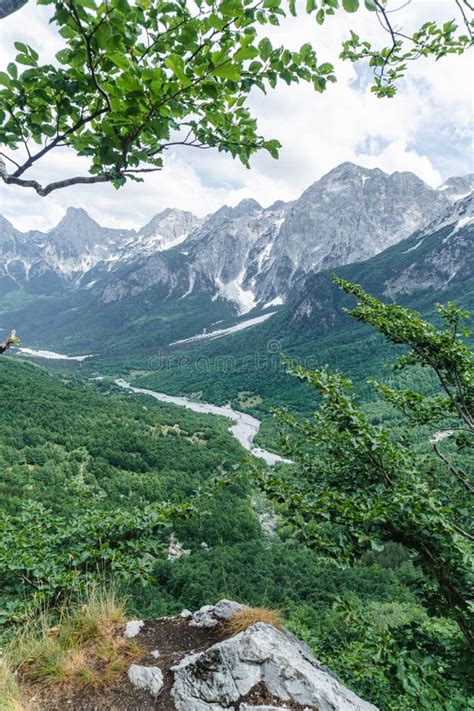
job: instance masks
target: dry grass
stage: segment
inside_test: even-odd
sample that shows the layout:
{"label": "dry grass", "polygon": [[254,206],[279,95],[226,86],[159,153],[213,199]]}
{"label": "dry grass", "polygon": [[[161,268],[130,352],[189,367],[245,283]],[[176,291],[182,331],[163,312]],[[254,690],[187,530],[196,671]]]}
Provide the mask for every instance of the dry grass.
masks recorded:
{"label": "dry grass", "polygon": [[[61,612],[58,622],[53,626],[47,612],[41,614],[22,629],[7,647],[5,654],[5,668],[17,676],[18,680],[15,693],[19,703],[23,691],[25,697],[31,697],[39,689],[42,695],[67,688],[71,690],[111,683],[142,653],[135,641],[123,638],[124,602],[111,592],[92,587],[81,603],[65,607]],[[21,711],[21,705],[5,707],[7,711]]]}
{"label": "dry grass", "polygon": [[8,662],[4,659],[0,659],[0,711],[27,711],[21,702],[21,693],[12,668]]}
{"label": "dry grass", "polygon": [[272,625],[277,629],[281,629],[283,625],[280,611],[262,607],[245,607],[236,613],[226,622],[226,627],[231,637],[245,630],[249,627],[258,622]]}

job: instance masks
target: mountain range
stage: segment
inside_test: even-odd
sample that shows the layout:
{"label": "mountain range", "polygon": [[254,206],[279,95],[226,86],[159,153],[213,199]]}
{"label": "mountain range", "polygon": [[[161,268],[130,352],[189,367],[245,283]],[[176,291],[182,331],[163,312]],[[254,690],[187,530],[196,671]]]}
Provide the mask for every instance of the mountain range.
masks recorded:
{"label": "mountain range", "polygon": [[4,328],[15,327],[32,343],[63,348],[69,352],[84,348],[99,351],[125,343],[138,347],[165,345],[215,329],[279,309],[289,313],[293,322],[320,312],[325,272],[347,265],[354,265],[354,276],[380,272],[380,264],[391,265],[374,287],[387,298],[396,299],[421,290],[442,290],[472,275],[472,194],[474,175],[450,178],[436,191],[411,172],[387,174],[378,169],[368,169],[344,162],[317,181],[293,202],[278,201],[266,209],[250,198],[233,207],[224,206],[204,219],[177,209],[165,209],[139,230],[103,228],[82,209],[69,208],[60,223],[48,232],[19,232],[5,219],[0,217],[0,311]]}

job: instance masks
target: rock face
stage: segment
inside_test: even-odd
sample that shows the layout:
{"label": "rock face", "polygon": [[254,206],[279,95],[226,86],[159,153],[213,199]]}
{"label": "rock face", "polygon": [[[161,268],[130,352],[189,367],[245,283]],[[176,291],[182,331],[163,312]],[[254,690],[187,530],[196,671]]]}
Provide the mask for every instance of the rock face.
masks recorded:
{"label": "rock face", "polygon": [[385,282],[384,296],[392,297],[404,294],[410,294],[416,291],[434,289],[441,291],[454,283],[459,279],[467,280],[474,275],[474,199],[471,195],[453,204],[441,217],[438,222],[433,223],[411,239],[417,241],[412,245],[407,245],[405,255],[414,257],[396,275]]}
{"label": "rock face", "polygon": [[202,221],[181,244],[180,251],[152,256],[142,261],[115,282],[113,276],[101,299],[110,300],[111,289],[117,300],[161,284],[169,295],[182,299],[197,293],[210,293],[214,299],[223,298],[234,304],[238,314],[245,314],[257,306],[281,305],[290,299],[306,275],[337,266],[367,259],[405,238],[438,217],[449,205],[448,197],[441,191],[434,190],[412,173],[396,173],[389,175],[378,169],[369,170],[350,163],[343,163],[311,186],[293,203],[278,202],[265,209],[254,200],[244,200],[233,208],[225,206]]}
{"label": "rock face", "polygon": [[271,250],[260,288],[265,298],[270,300],[290,290],[302,276],[344,264],[361,261],[370,257],[401,240],[436,217],[447,205],[446,197],[430,188],[412,173],[396,173],[389,175],[378,169],[369,170],[350,163],[344,163],[333,170],[307,189],[289,210]]}
{"label": "rock face", "polygon": [[463,176],[450,177],[439,189],[449,200],[456,201],[462,199],[469,195],[474,189],[474,173]]}
{"label": "rock face", "polygon": [[231,617],[244,608],[243,604],[224,599],[213,605],[207,605],[202,607],[191,616],[190,625],[203,628],[212,628],[217,626],[220,622],[224,622],[232,618]]}
{"label": "rock face", "polygon": [[[245,607],[241,604],[228,600],[221,600],[215,605],[206,605],[193,614],[188,611],[178,618],[168,620],[168,624],[177,624],[189,646],[190,635],[200,635],[195,641],[198,650],[178,655],[170,655],[169,650],[155,656],[161,667],[132,665],[128,673],[129,680],[137,689],[146,691],[156,697],[159,693],[158,708],[180,711],[279,711],[291,709],[302,711],[377,711],[376,707],[364,701],[344,686],[315,658],[307,647],[285,630],[278,630],[271,625],[258,622],[230,638],[226,632],[225,622]],[[208,636],[208,644],[199,643],[203,634]]]}
{"label": "rock face", "polygon": [[437,192],[411,173],[396,173],[389,175],[378,169],[370,170],[345,162],[313,184],[293,203],[277,202],[266,209],[250,198],[233,207],[224,206],[203,221],[188,211],[165,209],[138,231],[106,228],[99,225],[82,209],[70,208],[58,225],[47,233],[34,231],[24,234],[17,231],[6,220],[0,221],[0,289],[3,278],[9,289],[29,287],[46,294],[57,288],[78,289],[93,288],[98,300],[105,304],[139,294],[159,285],[164,288],[160,298],[183,298],[204,291],[234,304],[237,313],[246,313],[257,305],[280,304],[288,300],[302,276],[336,266],[366,259],[428,224],[442,212],[456,193],[472,191],[473,176],[451,178]]}
{"label": "rock face", "polygon": [[136,239],[131,241],[132,250],[138,254],[148,253],[150,254],[156,251],[163,251],[171,248],[183,242],[191,232],[195,228],[200,224],[201,220],[190,212],[174,209],[166,209],[153,217],[152,220],[139,230],[138,234]]}
{"label": "rock face", "polygon": [[130,620],[126,625],[124,636],[127,638],[132,638],[138,635],[140,631],[144,624],[143,620]]}
{"label": "rock face", "polygon": [[[414,295],[432,295],[434,300],[445,300],[443,293],[449,289],[463,290],[474,275],[474,198],[472,194],[462,200],[451,204],[433,221],[426,227],[416,232],[408,238],[364,262],[345,266],[337,270],[338,275],[350,281],[359,283],[368,291],[379,298],[400,301]],[[326,275],[313,274],[307,279],[303,290],[292,306],[285,328],[292,331],[299,328],[314,331],[318,329],[326,332],[337,325],[336,320],[341,318],[341,306],[352,306],[352,300],[342,296],[339,289],[329,284]]]}
{"label": "rock face", "polygon": [[[449,216],[454,197],[471,189],[473,176],[450,178],[440,191],[432,189],[412,173],[387,174],[378,169],[369,170],[351,163],[343,163],[309,187],[294,203],[278,201],[266,209],[250,198],[233,207],[224,206],[202,220],[190,213],[172,209],[162,211],[139,231],[102,228],[82,210],[70,209],[58,225],[47,233],[20,233],[5,220],[0,219],[0,296],[12,291],[4,318],[12,316],[12,326],[21,321],[23,338],[38,342],[53,350],[72,349],[78,352],[98,352],[112,346],[121,348],[124,338],[136,347],[174,344],[214,329],[218,322],[233,327],[241,316],[253,310],[255,317],[276,307],[298,305],[298,315],[313,317],[315,310],[314,298],[299,303],[307,294],[309,281],[321,272],[353,264],[360,265],[398,246],[402,241]],[[464,243],[457,249],[452,239],[447,250],[439,250],[438,259],[398,279],[392,273],[387,281],[387,295],[410,293],[417,288],[434,288],[456,271],[464,253]],[[425,250],[419,250],[412,255],[416,262]]]}
{"label": "rock face", "polygon": [[274,696],[284,701],[292,701],[319,711],[373,711],[375,707],[363,701],[343,686],[315,660],[309,651],[294,638],[284,631],[279,631],[267,624],[257,623],[234,637],[214,645],[204,652],[189,655],[173,668],[175,678],[172,693],[177,711],[217,711],[244,707],[235,705],[256,686],[261,684]]}
{"label": "rock face", "polygon": [[101,227],[84,209],[69,208],[59,224],[47,233],[34,230],[26,233],[16,231],[8,221],[0,216],[0,289],[3,278],[10,289],[25,287],[46,295],[56,290],[88,288],[97,277],[101,278],[119,266],[132,263],[139,258],[164,251],[183,240],[200,221],[197,217],[188,212],[168,209],[158,214],[139,231]]}

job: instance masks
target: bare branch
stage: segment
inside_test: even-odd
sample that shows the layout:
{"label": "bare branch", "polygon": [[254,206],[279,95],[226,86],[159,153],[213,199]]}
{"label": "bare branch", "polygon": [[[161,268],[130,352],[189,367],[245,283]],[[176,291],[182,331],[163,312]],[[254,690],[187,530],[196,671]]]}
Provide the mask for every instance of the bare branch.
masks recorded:
{"label": "bare branch", "polygon": [[11,346],[16,345],[20,342],[19,341],[16,335],[16,332],[13,330],[6,339],[4,343],[0,345],[0,354],[8,350]]}
{"label": "bare branch", "polygon": [[95,71],[91,46],[90,41],[91,37],[101,24],[100,21],[94,29],[91,35],[88,35],[85,31],[76,8],[72,0],[69,0],[68,4],[69,4],[75,21],[79,29],[79,31],[86,45],[87,63],[90,73],[92,81],[96,89],[105,100],[109,111],[113,110],[112,109],[109,95],[101,86],[98,81]]}
{"label": "bare branch", "polygon": [[465,489],[470,493],[474,493],[474,488],[463,474],[455,466],[451,464],[447,457],[441,452],[436,442],[432,440],[431,443],[435,452],[438,457],[454,475]]}
{"label": "bare branch", "polygon": [[43,197],[56,190],[78,184],[90,184],[110,182],[121,175],[113,175],[108,173],[96,176],[75,177],[51,183],[43,187],[37,180],[29,180],[16,177],[7,173],[4,161],[0,158],[0,178],[7,184],[12,184],[27,188],[31,188],[35,190],[37,194]]}
{"label": "bare branch", "polygon": [[[468,19],[460,1],[461,0],[455,0],[456,4],[458,7],[463,18],[464,23],[468,31],[470,37],[472,38],[472,32],[471,25]],[[468,7],[472,10],[472,9],[469,4],[464,1],[466,0],[463,0],[464,4],[467,4]]]}
{"label": "bare branch", "polygon": [[18,168],[22,167],[14,160],[3,152],[0,152],[0,156],[2,156],[7,160],[14,164],[17,168]]}

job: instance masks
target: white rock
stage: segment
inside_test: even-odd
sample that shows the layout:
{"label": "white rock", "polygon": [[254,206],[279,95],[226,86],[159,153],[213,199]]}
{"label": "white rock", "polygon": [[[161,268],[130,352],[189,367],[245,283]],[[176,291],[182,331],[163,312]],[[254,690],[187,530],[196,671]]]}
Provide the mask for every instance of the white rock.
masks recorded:
{"label": "white rock", "polygon": [[193,626],[209,628],[216,626],[219,622],[228,620],[237,612],[238,612],[245,607],[239,603],[224,599],[219,601],[216,605],[205,605],[192,615],[193,620],[189,623]]}
{"label": "white rock", "polygon": [[262,705],[251,705],[244,703],[239,706],[239,711],[288,711],[289,707],[287,706]]}
{"label": "white rock", "polygon": [[150,654],[153,658],[158,659],[160,656],[160,651],[158,650],[152,650],[150,653]]}
{"label": "white rock", "polygon": [[185,549],[182,543],[178,541],[178,540],[173,532],[170,536],[169,543],[167,550],[167,559],[171,561],[177,560],[182,557],[187,556],[191,554],[191,549]]}
{"label": "white rock", "polygon": [[185,609],[182,610],[179,616],[180,617],[185,619],[189,619],[193,617],[193,613],[189,610],[185,608]]}
{"label": "white rock", "polygon": [[[172,695],[177,711],[226,711],[235,708],[235,704],[257,684],[263,683],[268,691],[283,702],[292,700],[304,705],[316,706],[319,711],[376,711],[376,707],[364,701],[342,685],[335,677],[313,657],[308,648],[283,630],[278,630],[267,624],[257,623],[238,635],[213,645],[205,651],[185,656],[173,669],[175,681],[172,690]],[[229,610],[229,601],[221,601],[214,609],[220,607]],[[210,612],[201,608],[202,617],[207,620]]]}
{"label": "white rock", "polygon": [[155,697],[160,693],[163,687],[163,675],[159,667],[147,667],[134,664],[129,668],[128,675],[129,680],[136,688],[149,691]]}
{"label": "white rock", "polygon": [[144,622],[141,620],[134,620],[127,622],[125,629],[124,636],[128,638],[132,638],[136,636],[144,625]]}

